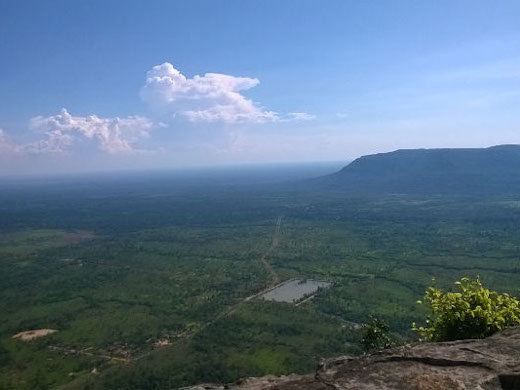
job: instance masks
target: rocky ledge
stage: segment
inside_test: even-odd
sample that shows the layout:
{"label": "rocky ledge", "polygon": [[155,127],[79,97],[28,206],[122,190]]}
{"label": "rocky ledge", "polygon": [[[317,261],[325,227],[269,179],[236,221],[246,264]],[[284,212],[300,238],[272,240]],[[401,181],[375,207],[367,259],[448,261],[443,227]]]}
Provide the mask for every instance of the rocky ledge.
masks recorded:
{"label": "rocky ledge", "polygon": [[281,377],[270,376],[240,380],[236,384],[220,385],[201,385],[188,388],[192,390],[212,389],[261,390],[329,390],[333,389],[354,390],[520,390],[520,327],[514,327],[486,339],[478,340],[467,340],[438,343],[426,343],[386,350],[367,356],[356,358],[344,357],[327,360],[315,374],[306,376],[292,375]]}

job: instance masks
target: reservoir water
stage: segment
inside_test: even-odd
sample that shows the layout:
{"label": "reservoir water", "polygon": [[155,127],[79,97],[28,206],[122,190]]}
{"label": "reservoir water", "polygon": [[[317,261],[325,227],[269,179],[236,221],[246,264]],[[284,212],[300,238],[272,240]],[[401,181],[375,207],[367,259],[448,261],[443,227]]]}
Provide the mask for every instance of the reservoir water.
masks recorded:
{"label": "reservoir water", "polygon": [[331,286],[331,283],[325,281],[293,279],[294,280],[289,280],[277,286],[271,290],[263,294],[260,298],[266,300],[281,302],[295,303],[300,301],[305,298],[313,295],[317,292],[319,288],[327,288]]}

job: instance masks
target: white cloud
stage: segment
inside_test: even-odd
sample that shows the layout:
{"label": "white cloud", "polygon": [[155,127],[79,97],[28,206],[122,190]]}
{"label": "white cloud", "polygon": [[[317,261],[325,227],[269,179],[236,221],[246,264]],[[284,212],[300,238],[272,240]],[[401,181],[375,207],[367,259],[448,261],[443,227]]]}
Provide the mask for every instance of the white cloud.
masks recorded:
{"label": "white cloud", "polygon": [[0,129],[0,156],[10,155],[14,154],[18,154],[21,150],[20,146],[15,143],[9,139],[9,138],[1,128]]}
{"label": "white cloud", "polygon": [[316,116],[314,115],[302,112],[294,112],[288,114],[289,118],[289,120],[303,121],[307,121],[316,119]]}
{"label": "white cloud", "polygon": [[[282,114],[267,110],[244,96],[242,92],[257,86],[259,82],[258,78],[242,77],[213,73],[187,78],[169,63],[154,66],[147,74],[146,82],[141,91],[141,97],[154,110],[162,111],[169,116],[175,116],[190,122],[259,123],[275,123],[313,120],[316,116],[303,112],[294,112]],[[35,154],[77,152],[84,148],[94,147],[109,154],[115,154],[147,151],[137,148],[138,141],[149,136],[151,129],[171,126],[168,120],[162,122],[159,117],[154,123],[148,118],[140,116],[131,116],[124,118],[114,117],[104,118],[96,115],[84,116],[73,116],[65,108],[58,113],[50,116],[38,116],[30,119],[29,128],[34,131],[31,137],[36,140],[23,143],[15,143],[0,128],[0,157],[6,156]],[[236,137],[232,148],[240,149],[240,137]]]}
{"label": "white cloud", "polygon": [[71,115],[66,109],[62,109],[59,114],[47,117],[39,116],[32,119],[30,123],[30,127],[45,134],[45,139],[26,145],[24,150],[34,153],[49,153],[63,152],[74,143],[83,139],[90,139],[96,141],[100,150],[112,154],[136,151],[132,144],[140,138],[147,137],[154,124],[146,117],[134,116],[123,118],[101,118],[95,115],[84,117]]}
{"label": "white cloud", "polygon": [[215,73],[207,73],[202,76],[197,75],[188,79],[168,62],[155,66],[147,73],[146,82],[141,91],[141,97],[154,109],[178,116],[192,122],[217,122],[234,123],[253,122],[257,123],[293,120],[309,120],[315,117],[305,113],[289,113],[289,118],[281,119],[278,113],[264,109],[245,97],[240,92],[250,89],[259,84],[259,80],[255,78],[241,77]]}

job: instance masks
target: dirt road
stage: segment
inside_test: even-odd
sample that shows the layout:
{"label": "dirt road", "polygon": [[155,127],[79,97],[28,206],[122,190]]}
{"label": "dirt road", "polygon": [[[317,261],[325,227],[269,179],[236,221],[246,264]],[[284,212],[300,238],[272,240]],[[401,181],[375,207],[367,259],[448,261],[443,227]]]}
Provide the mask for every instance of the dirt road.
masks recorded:
{"label": "dirt road", "polygon": [[[277,273],[271,265],[268,260],[269,255],[276,249],[279,243],[282,220],[283,216],[279,216],[276,221],[275,228],[270,245],[263,253],[260,259],[260,261],[269,274],[271,279],[268,285],[258,293],[241,299],[233,305],[225,309],[210,321],[205,323],[193,330],[183,332],[182,336],[177,338],[175,341],[161,348],[170,348],[184,341],[193,337],[222,318],[229,317],[239,309],[242,304],[255,298],[274,287],[279,281],[279,277]],[[160,348],[157,348],[142,354],[134,358],[133,361],[139,360],[149,355]]]}
{"label": "dirt road", "polygon": [[274,286],[274,285],[278,284],[279,280],[279,276],[274,269],[267,259],[270,254],[276,249],[279,243],[282,218],[282,216],[279,216],[276,223],[275,231],[273,235],[271,245],[264,253],[261,258],[261,262],[270,275],[271,279],[270,287]]}

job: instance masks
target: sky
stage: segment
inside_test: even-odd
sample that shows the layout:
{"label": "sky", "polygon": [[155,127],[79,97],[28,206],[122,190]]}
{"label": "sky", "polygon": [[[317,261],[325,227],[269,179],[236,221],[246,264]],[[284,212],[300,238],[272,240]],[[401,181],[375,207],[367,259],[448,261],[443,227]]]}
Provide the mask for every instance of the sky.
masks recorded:
{"label": "sky", "polygon": [[179,1],[51,0],[44,1],[0,0],[0,172],[6,174],[164,168],[263,163],[351,160],[362,155],[405,148],[458,147],[480,147],[506,143],[520,143],[520,3],[516,0],[357,1],[349,0],[193,0]]}

